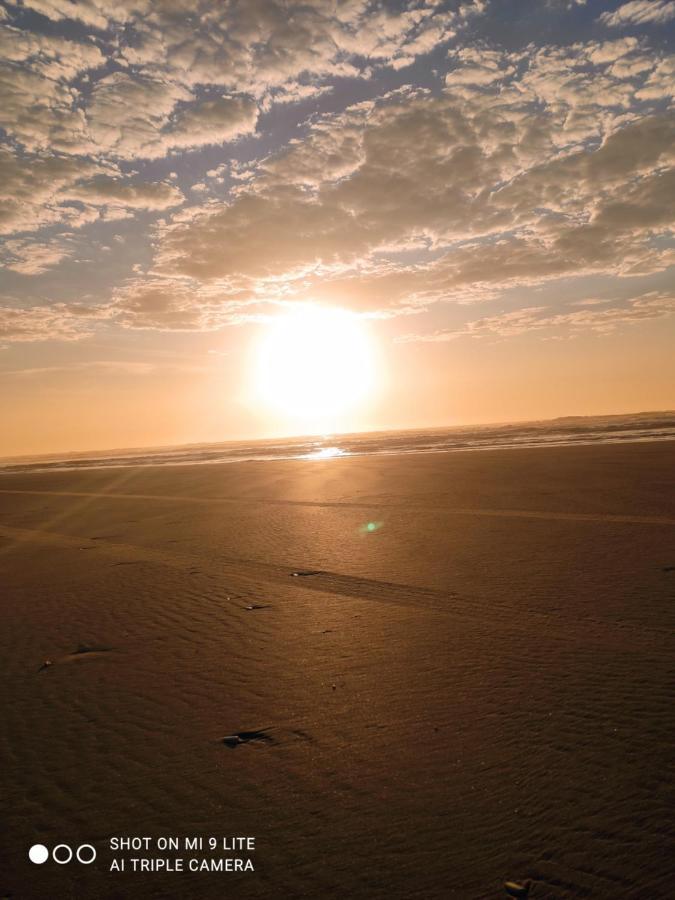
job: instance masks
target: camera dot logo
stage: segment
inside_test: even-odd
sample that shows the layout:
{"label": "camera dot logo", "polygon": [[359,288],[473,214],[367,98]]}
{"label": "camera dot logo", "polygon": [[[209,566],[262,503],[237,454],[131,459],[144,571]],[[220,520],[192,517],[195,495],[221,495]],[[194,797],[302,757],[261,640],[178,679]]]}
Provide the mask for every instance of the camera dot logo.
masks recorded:
{"label": "camera dot logo", "polygon": [[[74,856],[79,863],[86,865],[93,863],[97,855],[95,848],[90,844],[83,844],[77,847],[75,853],[69,845],[61,843],[56,845],[53,849],[51,854],[53,861],[61,865],[64,865],[72,861]],[[28,854],[30,861],[37,865],[41,865],[47,861],[50,854],[48,849],[45,845],[39,844],[35,844],[30,847]]]}
{"label": "camera dot logo", "polygon": [[49,858],[49,852],[47,847],[41,844],[34,844],[29,851],[29,858],[34,864],[41,865]]}

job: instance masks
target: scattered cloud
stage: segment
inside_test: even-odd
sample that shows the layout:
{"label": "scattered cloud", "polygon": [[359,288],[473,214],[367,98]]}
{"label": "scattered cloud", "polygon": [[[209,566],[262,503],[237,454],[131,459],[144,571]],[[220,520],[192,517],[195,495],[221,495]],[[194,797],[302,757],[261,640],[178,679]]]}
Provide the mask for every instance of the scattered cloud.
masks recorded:
{"label": "scattered cloud", "polygon": [[93,161],[42,155],[32,158],[19,155],[7,148],[0,148],[0,234],[33,231],[56,224],[71,228],[81,225],[98,217],[98,213],[82,204],[69,202],[67,191],[81,180],[106,172],[105,168]]}
{"label": "scattered cloud", "polygon": [[91,335],[96,315],[94,310],[80,307],[70,304],[57,303],[53,304],[24,307],[0,306],[0,345],[16,342],[26,342],[55,340],[66,341],[79,340]]}
{"label": "scattered cloud", "polygon": [[147,210],[164,210],[180,205],[184,199],[182,192],[175,185],[165,182],[141,182],[103,175],[99,175],[88,181],[80,182],[64,191],[66,199],[79,200],[99,206],[108,206]]}
{"label": "scattered cloud", "polygon": [[116,324],[133,329],[152,329],[168,331],[207,331],[219,328],[226,324],[236,324],[240,319],[243,309],[250,301],[249,295],[233,293],[218,285],[205,288],[199,282],[187,279],[153,278],[136,278],[115,291],[113,303],[109,307],[109,314]]}
{"label": "scattered cloud", "polygon": [[[573,273],[624,274],[658,270],[672,262],[672,252],[653,238],[674,226],[673,179],[668,170],[674,159],[675,121],[668,112],[634,120],[612,130],[598,143],[577,147],[575,123],[572,148],[559,152],[569,111],[556,106],[536,114],[529,113],[531,98],[503,94],[463,98],[449,90],[439,97],[412,91],[358,106],[318,122],[306,139],[261,162],[228,201],[187,209],[166,222],[158,231],[156,266],[168,275],[208,282],[217,278],[264,296],[276,291],[282,294],[350,275],[377,280],[397,267],[411,291],[428,299],[453,299],[458,289],[487,283],[532,284]],[[417,258],[411,270],[409,256]]]}
{"label": "scattered cloud", "polygon": [[6,370],[2,372],[3,377],[31,378],[36,377],[40,378],[53,375],[90,373],[115,375],[144,376],[170,371],[191,372],[202,372],[206,370],[204,366],[170,363],[157,363],[141,361],[113,360],[90,360],[87,361],[56,366],[42,366],[12,370]]}
{"label": "scattered cloud", "polygon": [[90,161],[53,157],[22,158],[9,151],[0,149],[0,235],[21,235],[6,244],[5,267],[23,274],[40,274],[71,254],[63,240],[41,237],[41,231],[48,227],[58,226],[69,233],[93,222],[119,220],[139,211],[162,211],[182,204],[184,197],[178,186],[165,182],[144,182],[107,173],[113,170]]}
{"label": "scattered cloud", "polygon": [[[479,35],[489,4],[409,0],[387,5],[369,0],[235,0],[231,2],[123,0],[26,0],[10,3],[0,25],[0,121],[6,137],[0,150],[0,233],[8,238],[2,259],[9,270],[29,278],[75,258],[73,232],[94,252],[129,251],[126,227],[143,213],[148,235],[145,260],[101,288],[96,305],[3,306],[3,320],[17,340],[41,340],[50,332],[71,341],[103,322],[131,329],[210,330],[249,320],[268,304],[325,297],[380,318],[408,315],[437,303],[476,303],[509,287],[528,289],[556,279],[600,274],[620,278],[659,272],[674,263],[675,58],[644,34],[608,32],[610,38],[545,45],[535,39],[509,51]],[[606,27],[660,25],[675,17],[675,0],[633,0],[599,16]],[[557,325],[594,328],[605,309],[591,307],[566,311]],[[526,301],[503,329],[554,318]],[[629,319],[659,306],[639,299],[620,310]],[[433,65],[421,75],[414,63],[432,52]],[[547,3],[567,7],[566,22],[582,2]]]}
{"label": "scattered cloud", "polygon": [[[398,12],[367,0],[354,0],[338,5],[331,0],[288,3],[284,0],[250,0],[219,4],[178,0],[168,3],[53,0],[26,0],[22,5],[54,22],[76,21],[94,31],[89,41],[69,40],[5,25],[0,25],[0,55],[5,63],[0,71],[4,101],[1,124],[27,151],[54,150],[66,154],[106,155],[117,159],[160,158],[173,148],[190,148],[225,143],[255,131],[259,109],[319,96],[332,88],[321,81],[331,78],[369,78],[374,67],[401,68],[453,37],[455,29],[482,12],[485,4],[474,2],[453,13],[442,2],[406,2]],[[124,43],[115,30],[124,25]]]}
{"label": "scattered cloud", "polygon": [[72,255],[73,250],[62,242],[57,240],[41,242],[29,240],[15,240],[5,242],[2,248],[2,263],[5,268],[24,275],[32,275],[41,274],[59,263],[64,259]]}
{"label": "scattered cloud", "polygon": [[590,332],[606,334],[623,325],[632,325],[648,320],[665,318],[675,314],[675,294],[652,292],[616,305],[608,301],[596,301],[584,308],[559,311],[543,306],[523,308],[471,321],[458,329],[439,330],[425,334],[408,334],[399,338],[398,342],[441,342],[454,340],[463,337],[501,339],[517,336],[534,331],[548,331],[558,334],[562,333],[571,336]]}

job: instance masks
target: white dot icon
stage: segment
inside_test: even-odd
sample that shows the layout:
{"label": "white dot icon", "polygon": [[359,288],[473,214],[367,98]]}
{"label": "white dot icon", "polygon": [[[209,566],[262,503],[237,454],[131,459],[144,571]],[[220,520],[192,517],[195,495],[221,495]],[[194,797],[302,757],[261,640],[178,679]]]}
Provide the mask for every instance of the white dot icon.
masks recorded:
{"label": "white dot icon", "polygon": [[49,852],[46,846],[39,844],[34,844],[29,850],[29,859],[35,864],[42,864],[49,858]]}

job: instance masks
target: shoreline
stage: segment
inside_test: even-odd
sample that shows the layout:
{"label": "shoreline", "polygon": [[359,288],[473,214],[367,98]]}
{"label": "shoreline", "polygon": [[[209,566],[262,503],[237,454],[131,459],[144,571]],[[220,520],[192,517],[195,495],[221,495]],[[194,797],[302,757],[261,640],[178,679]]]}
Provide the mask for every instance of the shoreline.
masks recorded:
{"label": "shoreline", "polygon": [[36,474],[82,471],[161,468],[182,468],[192,466],[211,466],[263,462],[322,462],[360,457],[400,457],[454,453],[491,452],[495,451],[553,449],[559,448],[653,443],[675,441],[675,432],[660,436],[653,436],[622,438],[579,439],[575,440],[504,444],[485,446],[408,449],[394,450],[343,451],[338,448],[329,447],[340,451],[330,455],[321,455],[321,452],[289,456],[241,457],[229,459],[189,460],[182,462],[174,460],[163,462],[157,461],[135,464],[112,463],[83,465],[68,465],[57,462],[52,465],[27,464],[21,467],[0,463],[0,476],[36,473]]}

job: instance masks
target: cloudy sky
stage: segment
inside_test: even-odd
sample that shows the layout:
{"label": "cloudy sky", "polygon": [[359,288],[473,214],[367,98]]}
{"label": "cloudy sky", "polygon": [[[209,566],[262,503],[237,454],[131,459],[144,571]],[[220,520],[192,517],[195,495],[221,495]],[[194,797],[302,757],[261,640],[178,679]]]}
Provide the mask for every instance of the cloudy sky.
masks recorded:
{"label": "cloudy sky", "polygon": [[0,5],[0,218],[2,278],[0,302],[1,452],[6,454],[263,436],[290,429],[264,416],[247,399],[247,358],[256,336],[293,304],[313,302],[352,310],[362,317],[377,351],[381,383],[369,406],[344,423],[345,428],[406,427],[675,407],[674,329],[675,119],[673,115],[675,0],[450,0],[303,0],[8,0]]}

